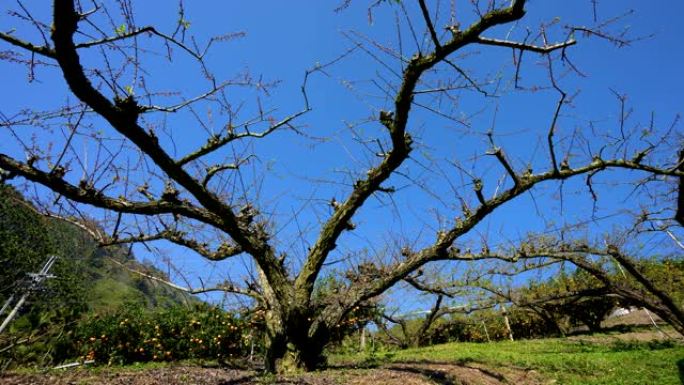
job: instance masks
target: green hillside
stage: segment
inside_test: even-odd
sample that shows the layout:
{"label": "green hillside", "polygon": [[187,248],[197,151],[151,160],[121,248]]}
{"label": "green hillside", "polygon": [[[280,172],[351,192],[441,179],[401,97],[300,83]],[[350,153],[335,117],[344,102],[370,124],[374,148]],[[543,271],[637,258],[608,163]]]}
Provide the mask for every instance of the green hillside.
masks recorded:
{"label": "green hillside", "polygon": [[[22,346],[31,346],[32,351],[40,352],[49,357],[52,350],[59,348],[57,341],[83,318],[113,312],[125,304],[135,304],[148,308],[167,307],[180,304],[197,303],[196,299],[160,283],[149,280],[130,270],[143,271],[156,276],[165,276],[161,271],[137,261],[127,248],[122,246],[99,248],[87,232],[63,220],[43,216],[11,186],[0,184],[0,300],[3,304],[12,295],[22,295],[27,282],[27,274],[40,271],[50,254],[58,258],[50,273],[56,277],[46,281],[41,290],[32,294],[20,314],[0,336],[0,354],[7,354],[9,347],[14,350],[18,360],[39,360],[39,357],[23,357],[21,351]],[[0,318],[4,320],[8,310]],[[45,348],[41,350],[39,344],[44,344]]]}
{"label": "green hillside", "polygon": [[[67,306],[83,305],[89,310],[102,311],[114,308],[126,302],[141,303],[151,307],[185,303],[188,299],[183,293],[135,274],[128,269],[148,272],[156,276],[164,277],[163,273],[153,267],[139,263],[125,247],[98,248],[86,232],[67,222],[41,215],[17,192],[9,185],[0,186],[0,290],[0,299],[4,300],[13,292],[26,273],[39,271],[49,255],[56,255],[60,258],[51,272],[58,277],[47,283],[47,297],[52,305],[57,304]],[[35,298],[34,302],[42,302],[41,298]]]}

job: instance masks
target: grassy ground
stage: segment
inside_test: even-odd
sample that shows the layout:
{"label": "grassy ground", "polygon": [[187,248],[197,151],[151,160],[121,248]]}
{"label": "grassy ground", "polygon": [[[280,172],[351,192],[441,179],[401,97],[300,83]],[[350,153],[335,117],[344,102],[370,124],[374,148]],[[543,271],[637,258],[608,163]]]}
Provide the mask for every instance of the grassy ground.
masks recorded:
{"label": "grassy ground", "polygon": [[438,362],[474,366],[501,371],[507,369],[535,371],[550,383],[563,384],[684,384],[684,345],[678,342],[644,338],[642,334],[635,333],[623,335],[596,335],[588,337],[483,343],[455,343],[384,353],[364,358],[357,356],[337,356],[332,360],[338,363],[379,363]]}

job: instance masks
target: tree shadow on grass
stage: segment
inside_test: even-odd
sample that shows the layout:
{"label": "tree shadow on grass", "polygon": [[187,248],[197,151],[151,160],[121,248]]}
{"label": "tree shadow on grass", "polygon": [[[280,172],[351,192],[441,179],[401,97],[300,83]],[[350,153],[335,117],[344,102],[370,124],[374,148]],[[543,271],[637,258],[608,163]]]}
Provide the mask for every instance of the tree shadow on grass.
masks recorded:
{"label": "tree shadow on grass", "polygon": [[680,381],[683,385],[684,383],[684,359],[682,359],[677,362],[678,370]]}
{"label": "tree shadow on grass", "polygon": [[471,358],[466,358],[453,361],[405,361],[395,362],[391,365],[384,367],[390,370],[400,371],[418,374],[428,378],[433,381],[441,385],[452,385],[462,383],[458,378],[466,373],[459,373],[460,370],[470,371],[479,375],[487,377],[497,382],[506,383],[508,379],[502,374],[497,372],[477,365],[478,361]]}
{"label": "tree shadow on grass", "polygon": [[420,375],[426,377],[437,384],[442,385],[456,385],[457,383],[446,373],[442,371],[425,368],[415,367],[405,366],[407,367],[390,367],[391,370],[406,372]]}

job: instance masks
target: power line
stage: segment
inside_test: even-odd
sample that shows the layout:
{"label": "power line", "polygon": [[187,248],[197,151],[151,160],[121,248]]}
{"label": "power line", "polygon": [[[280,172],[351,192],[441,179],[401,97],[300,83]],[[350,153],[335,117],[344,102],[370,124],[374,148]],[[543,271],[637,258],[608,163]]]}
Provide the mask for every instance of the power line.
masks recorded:
{"label": "power line", "polygon": [[[58,258],[52,254],[39,273],[29,273],[30,281],[28,288],[17,302],[12,310],[0,326],[0,334],[6,328],[26,301],[29,295],[39,289],[44,279],[56,277],[48,274],[50,269]],[[15,295],[13,294],[5,303],[0,312],[1,316],[8,307],[9,307],[14,299]]]}

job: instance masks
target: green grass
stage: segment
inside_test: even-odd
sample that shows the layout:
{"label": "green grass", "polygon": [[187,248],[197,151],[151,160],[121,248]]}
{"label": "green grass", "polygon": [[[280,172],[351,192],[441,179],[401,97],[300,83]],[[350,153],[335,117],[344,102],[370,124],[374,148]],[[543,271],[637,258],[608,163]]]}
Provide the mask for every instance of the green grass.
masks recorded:
{"label": "green grass", "polygon": [[[370,357],[371,362],[383,361],[388,362],[423,361],[456,362],[482,365],[494,369],[508,367],[534,370],[550,380],[556,380],[556,384],[684,384],[684,345],[670,342],[649,342],[598,340],[587,341],[564,339],[546,339],[484,343],[453,343],[422,348],[388,352]],[[369,356],[337,356],[332,358],[333,362],[362,364],[369,361]]]}

